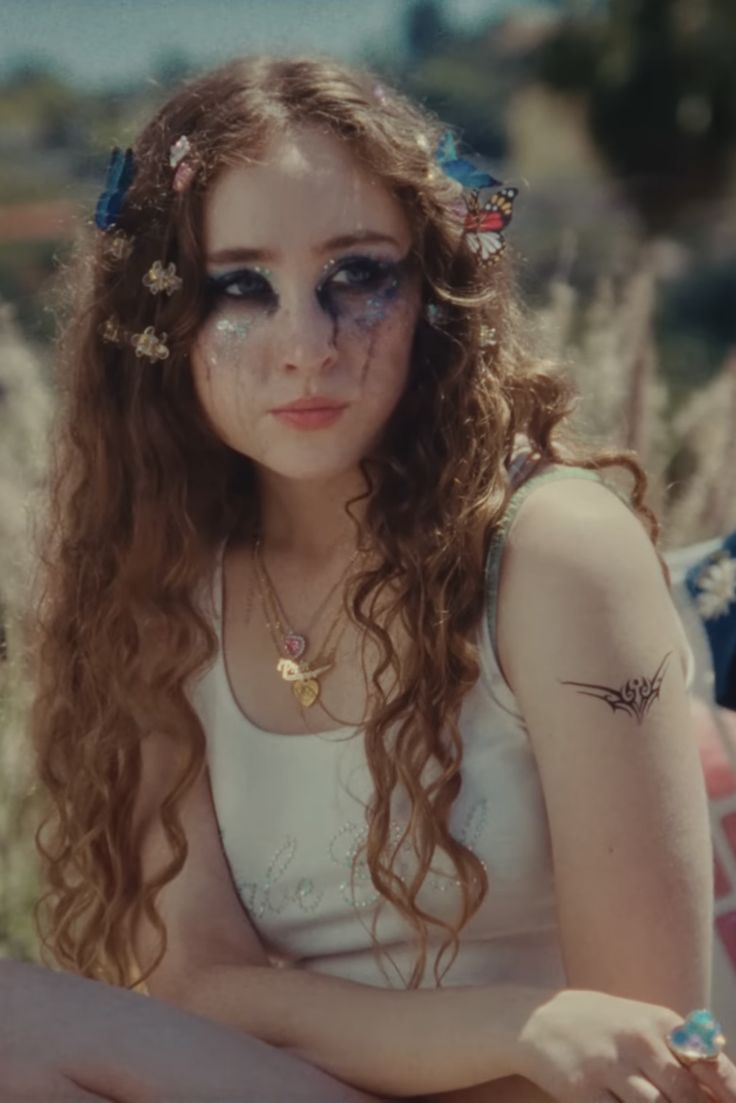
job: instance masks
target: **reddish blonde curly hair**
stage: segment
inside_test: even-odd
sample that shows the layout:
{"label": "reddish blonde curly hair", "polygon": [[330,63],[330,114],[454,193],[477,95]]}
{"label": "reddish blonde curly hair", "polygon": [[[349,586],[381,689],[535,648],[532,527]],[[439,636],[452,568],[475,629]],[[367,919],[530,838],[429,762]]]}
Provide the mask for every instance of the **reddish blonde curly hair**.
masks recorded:
{"label": "reddish blonde curly hair", "polygon": [[[143,982],[165,953],[166,933],[155,903],[158,891],[182,869],[188,847],[177,809],[205,762],[206,736],[186,689],[215,658],[218,638],[195,597],[212,570],[214,551],[228,534],[253,528],[255,501],[249,461],[213,435],[196,400],[187,356],[203,316],[203,206],[208,186],[221,168],[258,156],[273,136],[301,124],[319,123],[344,142],[400,202],[410,223],[424,300],[444,303],[447,318],[439,328],[417,323],[408,386],[387,427],[379,453],[362,463],[368,486],[365,531],[381,562],[357,576],[349,596],[349,614],[379,646],[382,661],[373,678],[377,703],[365,723],[365,751],[375,788],[365,852],[374,884],[416,930],[417,961],[408,986],[417,987],[425,974],[430,926],[447,932],[433,971],[449,946],[457,954],[458,934],[490,889],[480,859],[448,832],[448,816],[461,787],[462,743],[457,723],[461,702],[479,675],[475,637],[484,609],[483,562],[510,495],[506,468],[517,432],[525,434],[541,459],[597,469],[620,465],[632,474],[631,502],[657,545],[658,521],[644,502],[648,480],[634,455],[581,444],[569,423],[577,401],[569,381],[535,354],[507,255],[486,269],[459,240],[452,209],[458,187],[438,169],[432,155],[444,126],[426,111],[383,84],[377,98],[374,74],[316,57],[238,59],[182,86],[145,127],[134,145],[137,172],[116,225],[135,239],[133,255],[123,264],[111,258],[102,233],[86,230],[64,276],[70,293],[58,346],[56,377],[58,399],[33,612],[29,617],[28,644],[34,693],[29,725],[47,809],[37,835],[46,885],[35,915],[43,947],[66,969],[128,987]],[[181,746],[182,769],[159,808],[172,859],[157,879],[146,883],[130,819],[141,778],[141,740],[153,729],[167,734]],[[454,927],[421,909],[416,898],[437,846],[451,858],[462,886],[460,916]],[[151,325],[169,335],[171,357],[155,367],[100,339],[100,326],[113,314],[136,333]],[[410,834],[419,861],[415,878],[405,884],[391,868],[401,845],[390,846],[391,794],[400,782],[411,798]],[[141,291],[141,276],[157,258],[176,262],[184,290],[165,302]],[[172,191],[169,147],[187,133],[199,156],[199,171],[187,192]],[[131,934],[144,916],[160,934],[160,955],[143,977],[137,976]],[[393,622],[404,625],[415,645],[399,667],[391,635]],[[378,678],[393,667],[399,687],[387,701]],[[440,769],[425,790],[418,781],[430,759]],[[496,329],[495,345],[481,341],[483,326]],[[391,755],[387,751],[389,730],[397,736]]]}

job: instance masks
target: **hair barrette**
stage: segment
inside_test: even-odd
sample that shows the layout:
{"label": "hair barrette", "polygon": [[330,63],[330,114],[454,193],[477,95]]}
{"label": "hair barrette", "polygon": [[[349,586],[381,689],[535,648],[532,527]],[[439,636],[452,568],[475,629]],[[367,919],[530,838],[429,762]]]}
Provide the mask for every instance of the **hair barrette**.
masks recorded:
{"label": "hair barrette", "polygon": [[495,327],[491,327],[486,325],[481,325],[479,333],[479,342],[481,348],[487,348],[496,346],[498,343],[497,331]]}
{"label": "hair barrette", "polygon": [[121,346],[126,343],[129,337],[129,333],[121,324],[116,315],[110,315],[100,326],[98,330],[105,342]]}
{"label": "hair barrette", "polygon": [[133,238],[129,236],[122,231],[118,230],[105,238],[105,254],[113,259],[120,261],[126,260],[131,255],[133,248]]}
{"label": "hair barrette", "polygon": [[[513,202],[518,194],[518,188],[503,186],[501,182],[460,155],[456,136],[448,129],[441,136],[435,155],[436,161],[444,173],[463,186],[463,198],[452,205],[452,212],[461,227],[463,235],[478,261],[485,266],[494,263],[502,253],[506,244],[501,231],[512,221]],[[493,188],[493,194],[481,205],[479,192]]]}
{"label": "hair barrette", "polygon": [[464,229],[469,246],[481,264],[486,265],[493,263],[507,247],[501,231],[511,222],[513,202],[518,193],[518,189],[514,187],[503,187],[481,206],[477,195],[474,191],[468,198],[468,214],[466,218]]}
{"label": "hair barrette", "polygon": [[457,140],[452,131],[448,129],[441,135],[435,155],[437,162],[445,174],[461,183],[464,188],[481,189],[495,187],[502,183],[487,172],[480,170],[470,161],[461,157],[459,153]]}
{"label": "hair barrette", "polygon": [[167,333],[157,336],[153,326],[149,326],[141,333],[132,335],[131,343],[137,357],[145,357],[153,362],[166,359],[170,354],[166,342]]}
{"label": "hair barrette", "polygon": [[447,323],[449,319],[449,314],[447,308],[442,304],[434,302],[428,302],[424,309],[424,317],[429,324],[434,327],[438,327]]}
{"label": "hair barrette", "polygon": [[124,151],[119,147],[115,146],[112,150],[107,170],[104,188],[97,201],[94,220],[99,229],[106,231],[114,224],[122,206],[127,191],[134,177],[135,169],[133,150],[129,148]]}
{"label": "hair barrette", "polygon": [[188,188],[196,173],[196,167],[191,158],[192,146],[189,139],[186,135],[182,135],[170,146],[169,157],[169,163],[171,168],[175,169],[172,185],[173,190],[179,193],[183,192]]}
{"label": "hair barrette", "polygon": [[180,163],[191,151],[191,143],[186,135],[182,135],[170,146],[169,157],[169,163],[172,168],[176,168]]}
{"label": "hair barrette", "polygon": [[169,296],[181,288],[182,280],[176,273],[175,263],[171,262],[165,269],[161,261],[157,259],[143,277],[142,282],[154,295],[164,292]]}

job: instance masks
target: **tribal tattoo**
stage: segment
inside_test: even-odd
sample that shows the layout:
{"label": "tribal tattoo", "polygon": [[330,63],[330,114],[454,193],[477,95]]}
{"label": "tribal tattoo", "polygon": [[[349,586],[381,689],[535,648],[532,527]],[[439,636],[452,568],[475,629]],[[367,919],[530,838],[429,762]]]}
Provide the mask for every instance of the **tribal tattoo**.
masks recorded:
{"label": "tribal tattoo", "polygon": [[641,722],[654,700],[659,697],[660,690],[668,662],[673,652],[671,651],[665,655],[653,677],[649,678],[642,676],[629,679],[620,689],[594,684],[560,680],[561,684],[577,686],[581,694],[595,697],[609,704],[613,711],[622,710]]}

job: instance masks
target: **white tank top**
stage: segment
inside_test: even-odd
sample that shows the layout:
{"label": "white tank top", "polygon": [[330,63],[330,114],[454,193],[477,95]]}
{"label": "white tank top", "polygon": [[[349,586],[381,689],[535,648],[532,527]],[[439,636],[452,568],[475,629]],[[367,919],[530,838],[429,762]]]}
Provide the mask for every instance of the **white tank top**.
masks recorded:
{"label": "white tank top", "polygon": [[[319,734],[283,735],[258,729],[243,713],[232,694],[220,647],[217,658],[193,688],[192,698],[207,735],[210,782],[223,846],[236,889],[273,965],[294,966],[382,987],[405,988],[415,960],[414,931],[387,900],[380,910],[376,934],[391,956],[378,958],[371,945],[370,922],[379,899],[364,857],[357,867],[353,897],[350,882],[351,857],[367,834],[365,811],[373,788],[358,729],[346,728]],[[593,472],[559,466],[531,478],[513,495],[489,553],[486,576],[488,604],[478,635],[480,676],[463,701],[459,722],[463,743],[462,786],[450,814],[450,831],[484,862],[490,887],[481,907],[460,932],[459,952],[442,985],[484,985],[502,981],[550,986],[565,984],[555,905],[551,846],[542,788],[528,733],[515,697],[500,670],[495,643],[495,608],[501,553],[513,516],[529,490],[543,479],[570,476],[599,479]],[[461,898],[448,857],[438,852],[417,900],[430,914],[452,921]],[[221,645],[222,544],[214,571],[212,601],[216,627]],[[430,927],[430,950],[422,986],[434,987],[433,958],[445,935],[442,929]],[[393,829],[397,842],[407,815],[408,799],[401,789],[394,794]],[[412,854],[406,843],[400,859],[411,874]],[[523,453],[513,460],[517,472],[525,460]],[[450,959],[446,951],[440,963],[440,973]]]}

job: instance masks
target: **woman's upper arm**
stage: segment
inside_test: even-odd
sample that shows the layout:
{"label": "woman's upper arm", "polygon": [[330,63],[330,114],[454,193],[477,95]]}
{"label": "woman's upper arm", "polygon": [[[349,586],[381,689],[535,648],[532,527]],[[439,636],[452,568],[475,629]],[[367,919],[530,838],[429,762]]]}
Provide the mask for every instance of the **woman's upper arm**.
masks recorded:
{"label": "woman's upper arm", "polygon": [[[181,822],[188,844],[188,854],[182,869],[156,896],[156,907],[167,929],[167,949],[163,960],[145,983],[151,995],[174,998],[181,987],[189,982],[194,970],[214,964],[269,965],[268,958],[234,886],[222,847],[210,789],[208,770],[204,766],[198,778],[179,805]],[[160,820],[159,810],[162,797],[170,788],[178,770],[175,754],[168,740],[157,733],[151,733],[142,744],[142,779],[134,815],[134,830],[142,826],[142,861],[145,881],[150,881],[173,857]],[[134,935],[136,956],[140,969],[146,969],[158,953],[159,939],[152,925],[148,922],[140,924]]]}
{"label": "woman's upper arm", "polygon": [[707,802],[685,683],[683,633],[653,548],[641,523],[605,486],[568,479],[541,487],[527,498],[511,530],[503,565],[498,614],[500,657],[527,726],[542,780],[550,828],[563,955],[570,987],[595,989],[664,1005],[683,1013],[709,1000],[712,930],[712,855]]}

